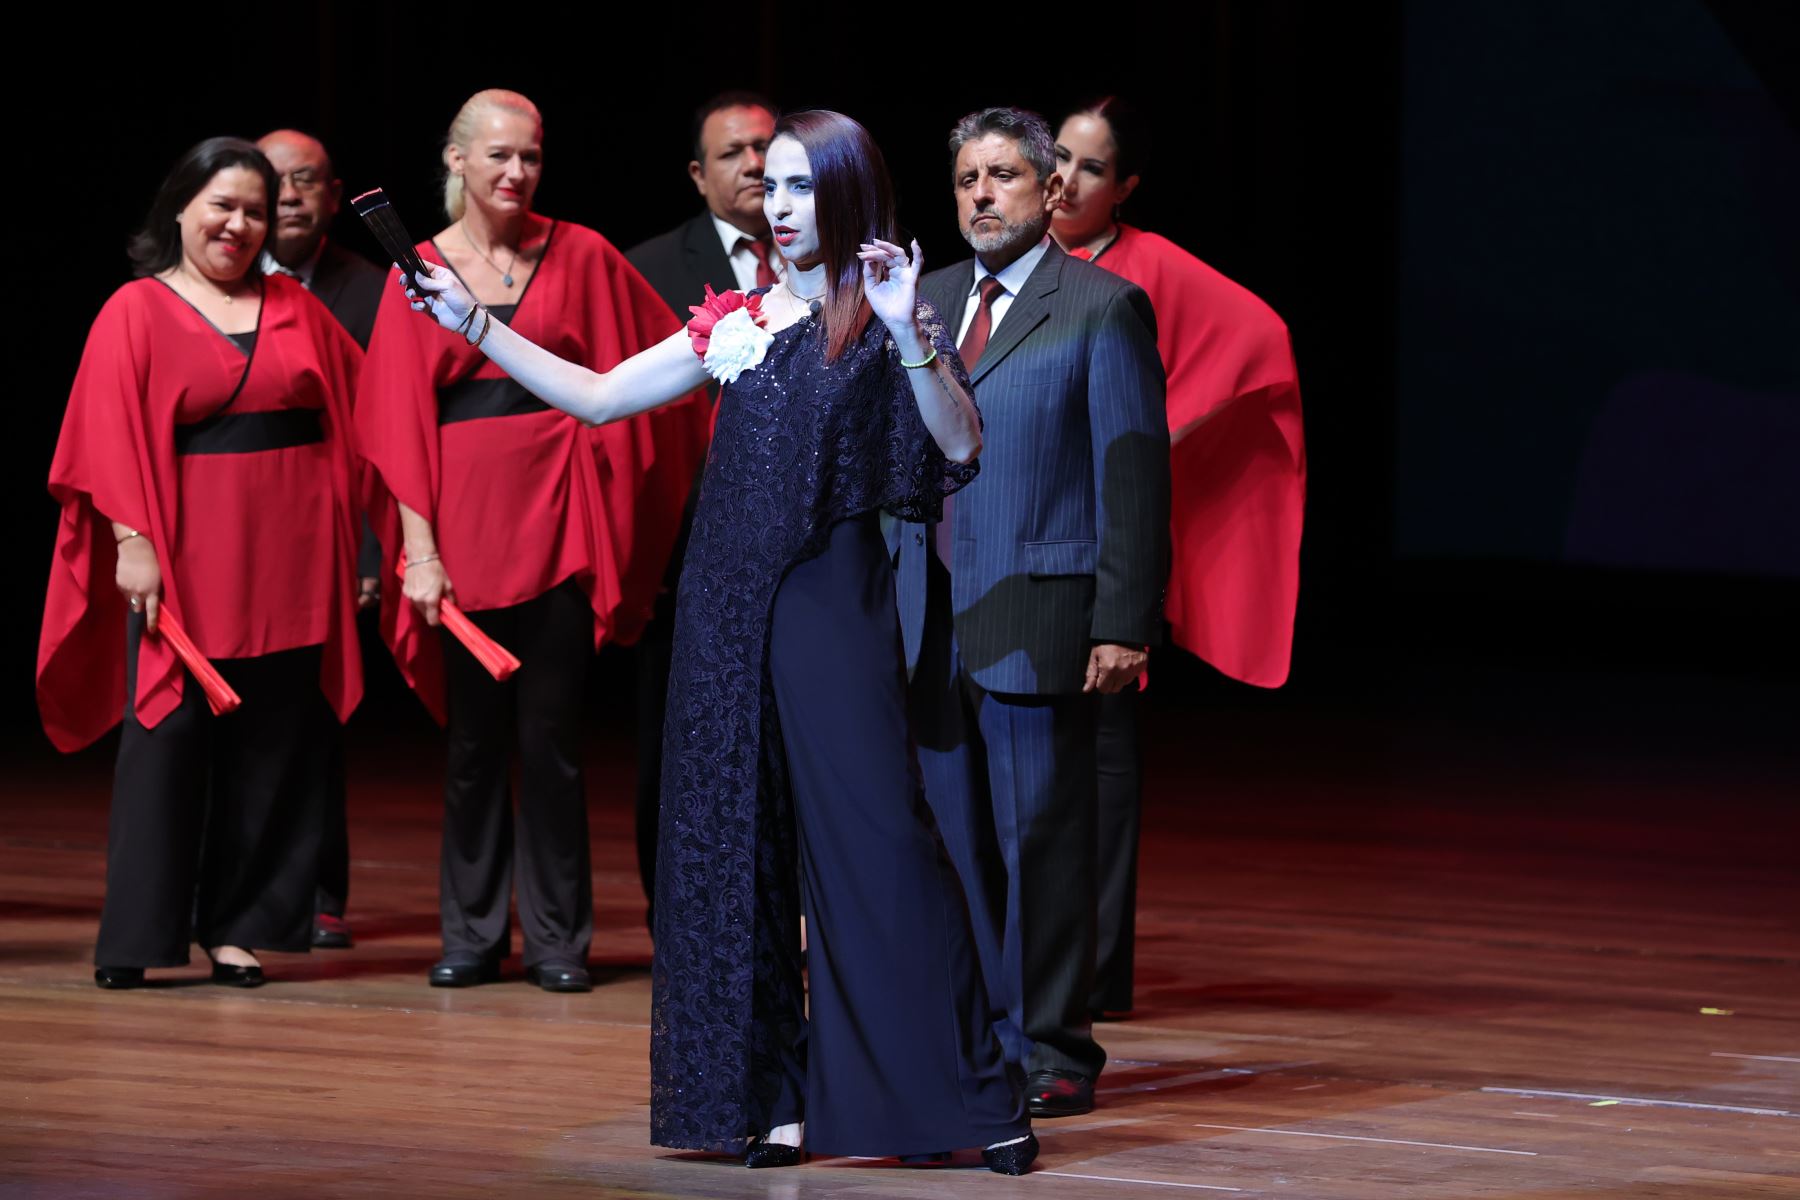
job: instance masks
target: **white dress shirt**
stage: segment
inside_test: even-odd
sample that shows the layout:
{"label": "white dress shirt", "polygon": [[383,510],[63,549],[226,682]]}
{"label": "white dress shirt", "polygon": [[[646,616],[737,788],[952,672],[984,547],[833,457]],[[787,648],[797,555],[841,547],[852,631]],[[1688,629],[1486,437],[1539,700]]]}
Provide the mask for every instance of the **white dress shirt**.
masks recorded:
{"label": "white dress shirt", "polygon": [[993,300],[989,338],[997,331],[1014,298],[1048,250],[1051,238],[1047,233],[1039,243],[998,273],[989,271],[978,256],[975,260],[974,278],[966,300],[956,343],[961,344],[979,309],[978,300],[982,281],[990,275],[997,277],[1005,291]]}
{"label": "white dress shirt", "polygon": [[279,273],[289,275],[299,280],[307,289],[311,290],[312,280],[325,248],[326,239],[322,237],[311,256],[304,262],[292,268],[280,264],[268,250],[264,250],[261,261],[261,269],[264,275]]}
{"label": "white dress shirt", "polygon": [[[750,236],[716,215],[709,213],[735,276],[739,290],[747,292],[757,287],[756,255],[748,245],[739,245],[740,240]],[[784,261],[776,251],[772,236],[765,235],[762,239],[769,248],[767,264],[775,273],[778,280],[783,277],[785,270]]]}

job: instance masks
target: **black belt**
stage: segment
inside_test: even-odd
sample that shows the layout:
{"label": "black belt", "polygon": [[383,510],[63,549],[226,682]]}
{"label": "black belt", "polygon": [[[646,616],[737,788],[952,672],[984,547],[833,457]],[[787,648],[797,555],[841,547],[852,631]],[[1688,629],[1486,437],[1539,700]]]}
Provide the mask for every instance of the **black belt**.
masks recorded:
{"label": "black belt", "polygon": [[254,453],[320,443],[325,439],[320,411],[316,409],[292,408],[272,411],[241,413],[222,413],[198,422],[176,425],[175,448],[178,455]]}
{"label": "black belt", "polygon": [[443,425],[475,419],[512,416],[551,411],[551,407],[530,393],[512,378],[503,377],[486,379],[467,379],[438,389],[438,424]]}

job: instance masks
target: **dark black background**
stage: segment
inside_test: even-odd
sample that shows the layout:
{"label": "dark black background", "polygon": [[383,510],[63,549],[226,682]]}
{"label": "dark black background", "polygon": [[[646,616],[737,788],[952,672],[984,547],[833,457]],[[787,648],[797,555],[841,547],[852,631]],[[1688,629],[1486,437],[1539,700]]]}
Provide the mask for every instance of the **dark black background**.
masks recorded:
{"label": "dark black background", "polygon": [[[1056,120],[1080,98],[1125,90],[1152,112],[1156,153],[1128,217],[1175,240],[1267,299],[1292,326],[1304,393],[1310,486],[1294,679],[1280,694],[1227,685],[1185,656],[1165,656],[1162,695],[1201,703],[1280,707],[1381,691],[1402,663],[1464,661],[1543,670],[1636,671],[1652,665],[1785,681],[1794,665],[1773,647],[1796,609],[1794,585],[1746,577],[1606,570],[1498,559],[1401,557],[1395,553],[1396,301],[1403,59],[1431,48],[1405,45],[1399,5],[1265,1],[1178,6],[1094,5],[1084,25],[1060,25],[1043,6],[883,7],[754,3],[725,8],[669,5],[629,18],[610,5],[576,17],[559,6],[293,4],[284,9],[141,9],[69,23],[41,36],[43,87],[15,100],[10,175],[16,264],[10,425],[3,452],[11,568],[0,648],[0,714],[16,755],[47,756],[31,693],[36,634],[57,515],[42,486],[86,328],[106,296],[127,277],[123,246],[170,161],[200,137],[296,125],[325,139],[349,190],[386,186],[419,237],[441,225],[436,183],[443,133],[461,100],[480,87],[507,86],[531,95],[546,117],[546,165],[538,209],[592,226],[625,247],[698,211],[685,171],[691,107],[724,87],[758,87],[785,107],[833,106],[864,121],[884,149],[901,198],[901,216],[936,266],[960,259],[943,137],[958,115],[989,103],[1022,103]],[[1762,64],[1796,61],[1778,51],[1791,30],[1772,4],[1704,6]],[[596,689],[624,688],[616,656],[596,674]],[[374,250],[347,214],[337,231],[348,245]],[[1794,118],[1793,90],[1777,79],[1768,84]],[[411,702],[377,688],[376,705]]]}

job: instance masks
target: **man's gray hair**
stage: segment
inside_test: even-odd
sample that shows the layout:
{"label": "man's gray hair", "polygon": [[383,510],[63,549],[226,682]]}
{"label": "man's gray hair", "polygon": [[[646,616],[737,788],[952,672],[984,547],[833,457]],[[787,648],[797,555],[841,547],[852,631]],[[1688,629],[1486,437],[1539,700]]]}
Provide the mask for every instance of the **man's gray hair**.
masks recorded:
{"label": "man's gray hair", "polygon": [[967,115],[958,122],[950,134],[949,148],[953,166],[963,146],[991,134],[998,133],[1014,141],[1024,159],[1036,172],[1040,183],[1046,182],[1056,171],[1054,138],[1046,120],[1036,112],[1014,107],[991,107]]}

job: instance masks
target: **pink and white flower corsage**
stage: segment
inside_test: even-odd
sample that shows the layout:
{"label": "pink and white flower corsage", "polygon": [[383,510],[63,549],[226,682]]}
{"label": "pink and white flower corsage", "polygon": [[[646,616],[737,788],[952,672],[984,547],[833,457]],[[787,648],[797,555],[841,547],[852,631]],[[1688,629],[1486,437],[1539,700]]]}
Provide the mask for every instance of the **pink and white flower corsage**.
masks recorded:
{"label": "pink and white flower corsage", "polygon": [[692,345],[707,372],[721,384],[730,384],[744,371],[753,369],[761,363],[774,339],[765,329],[766,320],[761,311],[762,294],[748,296],[732,289],[718,296],[708,284],[705,290],[705,303],[689,308],[694,315],[686,327]]}

